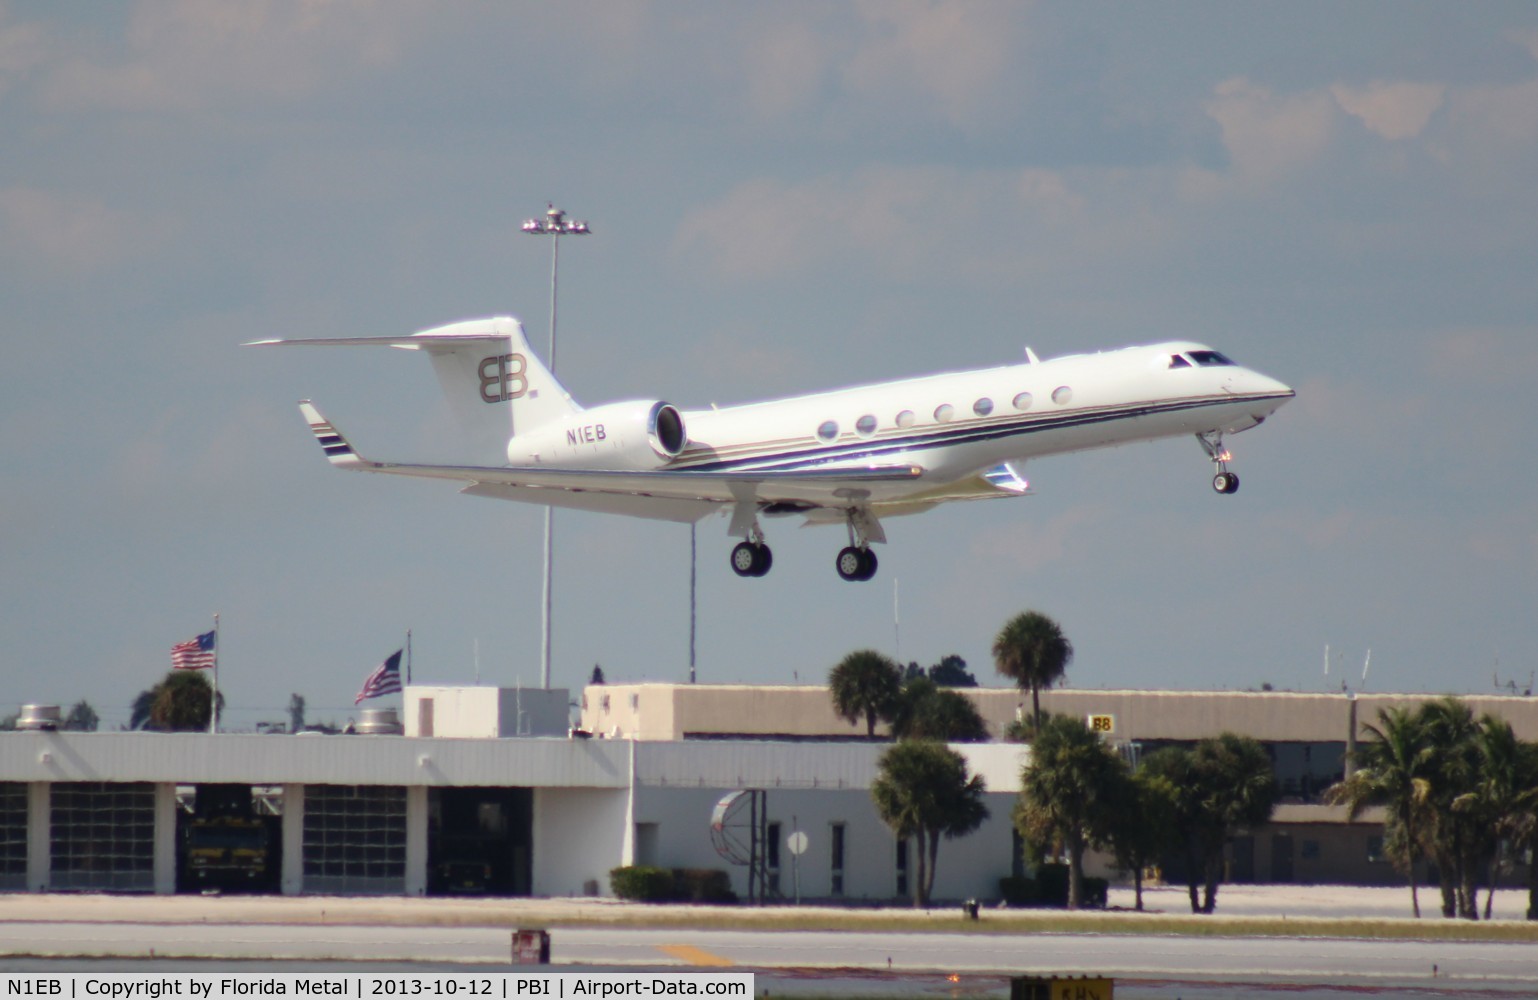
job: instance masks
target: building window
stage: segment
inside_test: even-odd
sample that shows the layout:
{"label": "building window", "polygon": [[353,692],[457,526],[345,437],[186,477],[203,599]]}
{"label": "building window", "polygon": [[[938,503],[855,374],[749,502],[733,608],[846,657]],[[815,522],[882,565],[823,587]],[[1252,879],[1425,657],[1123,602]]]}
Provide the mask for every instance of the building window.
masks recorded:
{"label": "building window", "polygon": [[781,844],[782,838],[782,824],[778,822],[771,822],[766,825],[765,863],[769,892],[776,894],[780,892]]}
{"label": "building window", "polygon": [[1366,847],[1366,860],[1370,863],[1381,863],[1387,860],[1384,854],[1384,838],[1380,835],[1372,835],[1367,838]]}
{"label": "building window", "polygon": [[901,837],[896,842],[896,894],[900,897],[906,897],[909,892],[909,840],[905,837]]}
{"label": "building window", "polygon": [[842,896],[844,892],[844,876],[846,824],[840,822],[832,824],[830,833],[831,855],[830,861],[831,873],[831,896]]}
{"label": "building window", "polygon": [[51,854],[49,888],[55,890],[140,891],[154,888],[153,869],[155,805],[154,785],[145,783],[68,782],[53,784],[51,795]]}
{"label": "building window", "polygon": [[406,794],[405,786],[368,786],[306,785],[303,821],[303,866],[306,891],[356,892],[361,891],[403,891],[405,874]]}
{"label": "building window", "polygon": [[0,786],[0,889],[24,889],[27,863],[28,786],[20,782],[2,782]]}
{"label": "building window", "polygon": [[1321,846],[1318,840],[1306,839],[1302,841],[1300,856],[1302,860],[1316,861],[1320,859],[1321,853]]}

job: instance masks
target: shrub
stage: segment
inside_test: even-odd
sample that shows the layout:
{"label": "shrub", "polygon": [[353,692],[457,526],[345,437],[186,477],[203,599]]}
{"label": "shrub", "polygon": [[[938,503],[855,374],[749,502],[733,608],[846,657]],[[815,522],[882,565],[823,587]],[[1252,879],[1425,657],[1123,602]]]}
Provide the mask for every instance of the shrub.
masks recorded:
{"label": "shrub", "polygon": [[1069,872],[1068,864],[1062,863],[1044,863],[1037,868],[1036,875],[1038,894],[1038,905],[1061,908],[1067,907]]}
{"label": "shrub", "polygon": [[720,869],[673,869],[671,873],[673,880],[673,898],[681,901],[701,903],[735,903],[739,899],[732,888],[729,873]]}
{"label": "shrub", "polygon": [[1012,876],[999,878],[1000,895],[1008,906],[1021,907],[1034,905],[1038,902],[1037,886],[1036,881],[1028,877]]}
{"label": "shrub", "polygon": [[609,872],[612,891],[618,898],[644,902],[661,902],[672,898],[674,889],[674,878],[671,870],[649,866],[623,866],[614,868]]}
{"label": "shrub", "polygon": [[[1066,908],[1068,895],[1068,865],[1059,863],[1049,863],[1038,866],[1035,878],[1007,877],[999,879],[1000,893],[1007,905]],[[1081,903],[1084,908],[1106,908],[1109,884],[1105,878],[1086,877],[1083,881]]]}

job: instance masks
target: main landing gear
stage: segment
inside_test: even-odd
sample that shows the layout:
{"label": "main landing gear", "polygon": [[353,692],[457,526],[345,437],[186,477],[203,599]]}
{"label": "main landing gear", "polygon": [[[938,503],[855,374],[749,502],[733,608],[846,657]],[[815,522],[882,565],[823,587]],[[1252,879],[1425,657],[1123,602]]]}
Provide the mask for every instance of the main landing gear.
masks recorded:
{"label": "main landing gear", "polygon": [[840,577],[847,581],[868,581],[874,576],[879,562],[874,552],[868,548],[861,548],[852,544],[840,550],[836,559],[836,569]]}
{"label": "main landing gear", "polygon": [[767,574],[772,566],[773,561],[772,552],[763,539],[762,533],[755,523],[748,539],[736,545],[731,552],[730,560],[733,569],[740,577],[761,577]]}
{"label": "main landing gear", "polygon": [[1218,432],[1201,432],[1195,436],[1214,465],[1216,471],[1212,482],[1213,488],[1217,493],[1226,495],[1236,493],[1240,484],[1238,475],[1227,470],[1227,463],[1233,456],[1222,446],[1222,434]]}
{"label": "main landing gear", "polygon": [[856,508],[847,508],[846,521],[850,544],[839,551],[834,567],[843,580],[863,582],[872,579],[877,569],[878,559],[870,547],[871,540],[885,540],[879,524],[869,511]]}
{"label": "main landing gear", "polygon": [[[870,547],[871,541],[885,541],[884,535],[874,517],[866,510],[851,509],[846,513],[850,544],[839,551],[835,561],[835,568],[839,576],[846,581],[869,581],[875,574],[879,562]],[[735,545],[731,552],[730,561],[733,571],[740,577],[762,577],[768,573],[773,563],[772,553],[765,541],[763,533],[755,519],[747,531],[747,538]]]}

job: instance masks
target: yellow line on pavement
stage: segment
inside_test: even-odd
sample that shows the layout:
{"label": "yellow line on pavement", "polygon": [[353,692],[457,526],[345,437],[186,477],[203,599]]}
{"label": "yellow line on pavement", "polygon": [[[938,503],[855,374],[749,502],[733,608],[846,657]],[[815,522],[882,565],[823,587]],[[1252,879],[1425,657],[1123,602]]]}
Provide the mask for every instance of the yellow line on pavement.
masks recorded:
{"label": "yellow line on pavement", "polygon": [[661,951],[670,956],[684,961],[691,965],[698,966],[731,967],[735,964],[732,960],[712,953],[696,946],[683,944],[669,944],[655,946]]}

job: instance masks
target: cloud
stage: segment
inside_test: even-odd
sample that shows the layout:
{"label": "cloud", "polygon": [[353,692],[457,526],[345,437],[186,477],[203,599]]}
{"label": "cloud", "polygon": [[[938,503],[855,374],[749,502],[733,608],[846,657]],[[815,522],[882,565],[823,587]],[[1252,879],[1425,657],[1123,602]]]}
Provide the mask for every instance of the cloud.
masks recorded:
{"label": "cloud", "polygon": [[80,274],[120,260],[132,251],[159,240],[154,228],[130,214],[110,207],[92,198],[67,195],[28,187],[0,188],[0,259],[10,260],[14,266],[52,273]]}
{"label": "cloud", "polygon": [[1446,89],[1445,85],[1376,81],[1360,88],[1337,84],[1330,88],[1330,92],[1343,110],[1360,120],[1371,131],[1386,139],[1395,140],[1414,138],[1420,134],[1435,111],[1442,106]]}
{"label": "cloud", "polygon": [[419,14],[410,7],[389,8],[363,0],[299,4],[267,0],[231,5],[202,3],[197,0],[139,3],[128,18],[126,35],[105,53],[80,52],[56,65],[46,91],[55,107],[143,112],[182,112],[227,106],[230,100],[242,97],[293,99],[314,93],[337,76],[360,68],[386,66],[394,61]]}
{"label": "cloud", "polygon": [[921,229],[923,216],[939,210],[937,174],[927,170],[874,168],[849,177],[830,176],[796,184],[766,178],[745,182],[720,200],[689,213],[678,228],[674,248],[686,252],[702,252],[719,272],[733,278],[765,277],[796,271],[817,261],[857,252],[890,260],[912,256],[912,240]]}
{"label": "cloud", "polygon": [[844,84],[853,93],[877,96],[884,103],[930,105],[953,125],[970,131],[988,125],[1014,97],[1015,89],[1005,83],[1018,61],[1019,7],[1009,4],[962,4],[915,0],[867,0],[857,6],[870,32],[844,67]]}
{"label": "cloud", "polygon": [[764,280],[835,264],[846,268],[856,261],[899,280],[948,262],[976,275],[996,273],[1020,252],[1007,233],[1014,224],[1034,233],[1051,224],[1068,229],[1087,205],[1063,173],[1038,169],[1010,171],[922,167],[874,166],[848,174],[834,174],[797,183],[765,178],[744,182],[722,197],[687,214],[673,240],[675,252],[703,258],[717,273],[730,278]]}
{"label": "cloud", "polygon": [[1528,50],[1533,59],[1538,60],[1538,29],[1525,29],[1511,31],[1509,37]]}
{"label": "cloud", "polygon": [[1538,380],[1538,330],[1521,328],[1503,329],[1474,328],[1451,330],[1439,333],[1432,339],[1425,354],[1427,376],[1440,382],[1487,387],[1529,385]]}
{"label": "cloud", "polygon": [[5,4],[0,3],[0,99],[3,99],[14,82],[24,78],[46,63],[49,57],[46,39],[37,24],[12,23]]}
{"label": "cloud", "polygon": [[1472,141],[1487,149],[1533,145],[1538,139],[1538,78],[1516,84],[1456,89],[1448,98],[1448,112],[1455,129],[1465,135],[1465,141]]}
{"label": "cloud", "polygon": [[1294,95],[1281,95],[1239,76],[1219,83],[1203,109],[1221,128],[1223,144],[1229,155],[1233,179],[1254,187],[1267,187],[1315,162],[1324,152],[1333,134],[1336,103],[1326,91],[1308,91]]}
{"label": "cloud", "polygon": [[829,60],[828,39],[805,23],[781,19],[754,32],[746,46],[740,68],[746,82],[748,107],[760,118],[780,119],[802,111],[812,104],[823,86]]}

